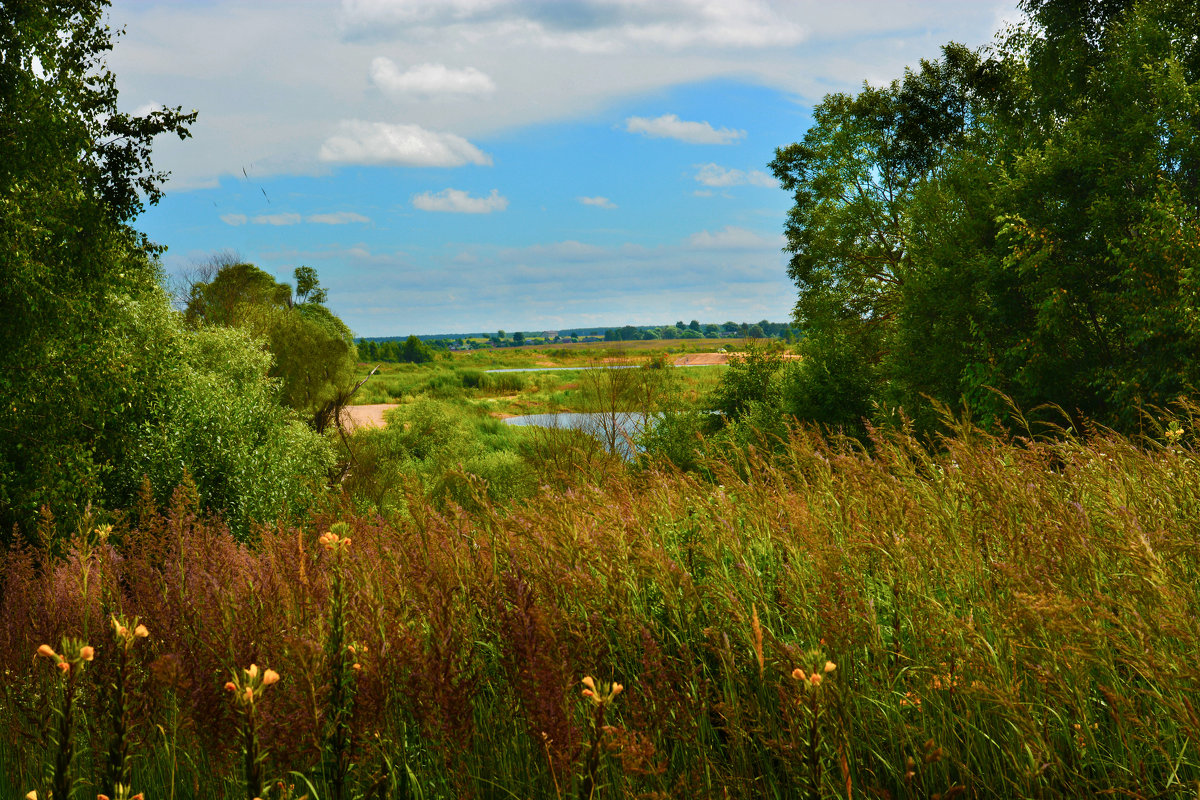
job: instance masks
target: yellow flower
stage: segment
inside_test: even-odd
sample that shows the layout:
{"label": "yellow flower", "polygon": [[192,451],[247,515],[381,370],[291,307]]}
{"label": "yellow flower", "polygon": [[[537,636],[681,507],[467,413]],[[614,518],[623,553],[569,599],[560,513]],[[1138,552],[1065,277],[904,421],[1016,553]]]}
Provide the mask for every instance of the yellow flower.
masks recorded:
{"label": "yellow flower", "polygon": [[624,686],[619,683],[613,683],[612,688],[610,696],[614,697],[619,694],[624,690]]}
{"label": "yellow flower", "polygon": [[43,644],[37,649],[37,654],[44,657],[57,659],[58,655],[49,645]]}
{"label": "yellow flower", "polygon": [[79,650],[79,656],[82,660],[90,662],[94,659],[94,648],[86,645]]}
{"label": "yellow flower", "polygon": [[833,672],[836,668],[836,664],[831,661],[827,661],[824,666],[824,672],[827,674]]}
{"label": "yellow flower", "polygon": [[581,681],[581,683],[593,692],[594,692],[596,688],[593,678],[590,676],[585,676]]}
{"label": "yellow flower", "polygon": [[252,663],[249,668],[245,670],[247,676],[251,679],[257,678],[259,672],[259,668],[256,664]]}
{"label": "yellow flower", "polygon": [[791,677],[795,680],[801,681],[806,680],[806,675],[804,671],[800,668],[796,668],[791,672]]}
{"label": "yellow flower", "polygon": [[275,671],[267,668],[263,674],[262,683],[264,687],[276,683],[280,678],[279,674]]}
{"label": "yellow flower", "polygon": [[138,638],[145,638],[149,636],[149,632],[145,625],[140,624],[135,627],[134,632],[134,636]]}

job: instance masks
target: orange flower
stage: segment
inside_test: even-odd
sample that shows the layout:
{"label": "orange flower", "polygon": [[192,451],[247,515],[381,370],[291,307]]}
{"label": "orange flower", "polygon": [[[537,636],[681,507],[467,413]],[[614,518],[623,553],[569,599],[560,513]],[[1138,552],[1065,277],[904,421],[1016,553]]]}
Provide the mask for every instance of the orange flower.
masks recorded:
{"label": "orange flower", "polygon": [[48,645],[44,644],[38,647],[37,653],[38,655],[49,658],[58,658],[57,653]]}
{"label": "orange flower", "polygon": [[224,689],[231,692],[236,691],[237,687],[232,681],[229,681],[224,684]]}
{"label": "orange flower", "polygon": [[280,678],[279,674],[275,671],[267,668],[263,674],[262,683],[264,687],[276,683]]}
{"label": "orange flower", "polygon": [[827,674],[833,672],[836,668],[836,664],[831,661],[827,661],[824,666],[824,672]]}
{"label": "orange flower", "polygon": [[135,627],[134,632],[134,636],[138,638],[145,638],[149,636],[149,632],[145,625],[140,624]]}
{"label": "orange flower", "polygon": [[804,671],[800,668],[796,668],[791,672],[791,677],[795,680],[801,681],[806,680],[806,675]]}
{"label": "orange flower", "polygon": [[84,645],[79,652],[79,657],[85,661],[91,662],[94,658],[94,647]]}

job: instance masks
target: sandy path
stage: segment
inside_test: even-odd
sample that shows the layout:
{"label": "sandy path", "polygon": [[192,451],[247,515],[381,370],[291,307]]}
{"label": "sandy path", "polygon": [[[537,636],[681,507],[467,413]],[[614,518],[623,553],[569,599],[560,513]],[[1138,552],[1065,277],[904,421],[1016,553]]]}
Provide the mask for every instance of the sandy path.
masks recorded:
{"label": "sandy path", "polygon": [[728,363],[729,359],[729,355],[724,353],[693,353],[679,356],[674,362],[674,366],[678,366],[723,365]]}
{"label": "sandy path", "polygon": [[343,409],[343,416],[342,420],[348,429],[352,430],[362,427],[385,427],[384,412],[397,407],[399,404],[371,404],[369,405],[356,405],[348,406]]}

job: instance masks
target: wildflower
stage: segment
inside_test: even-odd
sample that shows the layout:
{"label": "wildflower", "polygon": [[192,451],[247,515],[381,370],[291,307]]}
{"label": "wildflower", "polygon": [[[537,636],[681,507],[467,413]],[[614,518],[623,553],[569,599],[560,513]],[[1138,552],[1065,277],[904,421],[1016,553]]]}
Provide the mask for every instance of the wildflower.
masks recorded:
{"label": "wildflower", "polygon": [[807,679],[804,671],[800,668],[796,668],[792,671],[791,676],[794,680],[803,681]]}
{"label": "wildflower", "polygon": [[138,624],[134,630],[134,636],[138,638],[145,638],[149,636],[148,630],[144,624]]}
{"label": "wildflower", "polygon": [[610,696],[614,697],[619,694],[624,690],[624,686],[619,683],[613,683],[612,688]]}
{"label": "wildflower", "polygon": [[585,676],[581,681],[582,684],[594,692],[596,687],[593,678],[589,676]]}
{"label": "wildflower", "polygon": [[65,674],[69,671],[71,666],[70,663],[64,660],[59,662],[56,666],[59,670]]}
{"label": "wildflower", "polygon": [[231,692],[236,691],[237,687],[232,681],[229,681],[224,684],[224,690]]}
{"label": "wildflower", "polygon": [[38,794],[35,790],[28,792],[25,796],[25,800],[38,800]]}
{"label": "wildflower", "polygon": [[49,658],[58,658],[58,654],[48,645],[44,644],[37,649],[37,654]]}
{"label": "wildflower", "polygon": [[253,703],[254,699],[254,690],[250,687],[246,687],[244,691],[243,698],[243,702],[249,704]]}
{"label": "wildflower", "polygon": [[267,668],[263,674],[262,683],[264,687],[276,683],[280,678],[279,674],[275,671]]}
{"label": "wildflower", "polygon": [[82,660],[90,662],[94,659],[94,648],[90,646],[86,646],[80,647],[79,656]]}
{"label": "wildflower", "polygon": [[252,680],[256,678],[259,673],[259,669],[256,664],[252,663],[245,671],[248,677]]}
{"label": "wildflower", "polygon": [[810,678],[810,683],[815,687],[820,685],[823,679],[821,674],[814,673]]}
{"label": "wildflower", "polygon": [[96,528],[95,533],[99,541],[102,543],[106,542],[112,532],[113,528],[111,524],[106,524]]}
{"label": "wildflower", "polygon": [[836,664],[831,661],[826,661],[824,668],[824,672],[827,674],[833,672],[836,668]]}
{"label": "wildflower", "polygon": [[361,671],[361,668],[362,670],[361,664],[356,662],[352,665],[352,669],[355,671]]}

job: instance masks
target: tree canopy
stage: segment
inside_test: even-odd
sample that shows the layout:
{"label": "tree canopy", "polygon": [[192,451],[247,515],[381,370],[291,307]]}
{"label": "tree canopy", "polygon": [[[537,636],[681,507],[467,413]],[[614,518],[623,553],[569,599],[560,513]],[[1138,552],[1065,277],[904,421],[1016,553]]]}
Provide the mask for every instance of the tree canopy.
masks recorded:
{"label": "tree canopy", "polygon": [[778,150],[770,167],[795,200],[786,227],[789,273],[799,288],[795,320],[805,334],[798,391],[809,397],[828,395],[857,410],[898,404],[929,419],[931,398],[955,405],[964,400],[986,420],[1004,417],[1007,396],[1025,409],[1047,404],[1122,427],[1134,424],[1139,405],[1164,405],[1195,386],[1200,375],[1200,277],[1194,269],[1200,255],[1200,11],[1192,4],[1167,0],[1137,2],[1025,0],[1026,19],[980,53],[952,44],[887,86],[827,96],[814,112],[814,124],[800,142]]}
{"label": "tree canopy", "polygon": [[202,334],[187,331],[163,291],[157,249],[130,224],[145,205],[159,201],[166,174],[153,168],[150,144],[160,133],[186,138],[195,115],[174,107],[137,116],[119,111],[115,79],[103,62],[114,43],[102,0],[47,3],[24,0],[0,4],[0,342],[0,506],[0,529],[7,537],[17,525],[29,537],[40,514],[50,513],[69,523],[93,503],[97,510],[129,505],[146,477],[161,496],[190,474],[206,507],[222,511],[238,533],[298,503],[305,492],[304,480],[322,476],[329,462],[329,446],[293,419],[277,399],[277,388],[257,347],[245,336],[225,330]]}

